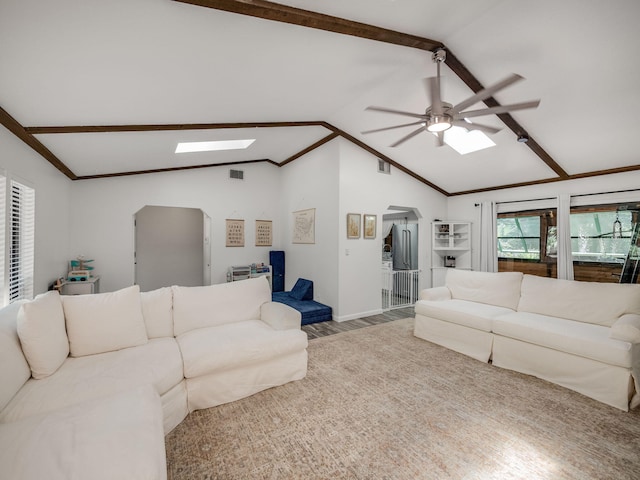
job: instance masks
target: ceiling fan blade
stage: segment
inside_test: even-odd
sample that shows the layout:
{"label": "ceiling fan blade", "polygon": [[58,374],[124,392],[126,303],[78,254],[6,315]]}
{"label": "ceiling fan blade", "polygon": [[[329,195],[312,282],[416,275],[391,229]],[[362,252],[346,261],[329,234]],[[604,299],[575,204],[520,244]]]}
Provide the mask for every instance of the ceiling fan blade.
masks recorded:
{"label": "ceiling fan blade", "polygon": [[444,131],[440,131],[442,132],[437,132],[437,140],[436,142],[438,147],[444,146]]}
{"label": "ceiling fan blade", "polygon": [[517,81],[524,79],[525,78],[517,74],[513,74],[503,80],[491,86],[481,90],[474,95],[452,107],[451,113],[457,113],[491,96],[496,92],[512,84]]}
{"label": "ceiling fan blade", "polygon": [[492,134],[499,132],[501,129],[485,125],[467,122],[463,120],[455,120],[451,123],[455,126],[461,127],[470,130],[477,130],[481,131],[485,133]]}
{"label": "ceiling fan blade", "polygon": [[377,112],[389,113],[407,116],[424,119],[426,120],[426,114],[421,114],[390,109],[382,107],[369,106],[365,110],[379,111]]}
{"label": "ceiling fan blade", "polygon": [[429,77],[424,79],[427,90],[427,93],[430,99],[431,103],[431,110],[432,114],[437,115],[441,115],[443,112],[442,102],[440,92],[440,83],[438,77]]}
{"label": "ceiling fan blade", "polygon": [[394,143],[394,144],[390,145],[390,147],[396,147],[417,135],[422,132],[425,131],[424,127],[420,127],[402,138]]}
{"label": "ceiling fan blade", "polygon": [[539,104],[541,100],[536,100],[534,101],[524,102],[516,104],[507,105],[487,108],[483,109],[476,110],[456,113],[454,117],[455,119],[466,118],[470,118],[474,117],[487,115],[492,114],[499,114],[517,110],[532,108],[536,108]]}
{"label": "ceiling fan blade", "polygon": [[403,127],[416,125],[425,123],[422,121],[417,121],[419,122],[415,122],[404,124],[381,128],[364,131],[361,132],[361,134],[367,134],[384,131]]}

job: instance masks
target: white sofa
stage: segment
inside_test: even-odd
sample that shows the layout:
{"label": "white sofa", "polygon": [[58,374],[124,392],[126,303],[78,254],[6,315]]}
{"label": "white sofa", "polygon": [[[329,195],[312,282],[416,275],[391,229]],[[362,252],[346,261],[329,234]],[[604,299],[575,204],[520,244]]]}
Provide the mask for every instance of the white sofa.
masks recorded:
{"label": "white sofa", "polygon": [[202,287],[169,287],[141,294],[136,285],[111,293],[60,297],[57,292],[48,292],[31,301],[12,304],[0,311],[0,473],[12,472],[7,478],[102,478],[153,479],[166,477],[164,437],[192,411],[236,400],[268,388],[304,378],[307,368],[307,335],[300,330],[300,313],[282,303],[272,303],[269,285],[265,277],[236,282]]}
{"label": "white sofa", "polygon": [[444,286],[423,290],[415,306],[415,322],[414,335],[485,362],[492,361],[493,365],[535,376],[571,389],[602,402],[626,411],[640,405],[640,285],[569,281],[528,275],[517,272],[490,273],[449,269]]}

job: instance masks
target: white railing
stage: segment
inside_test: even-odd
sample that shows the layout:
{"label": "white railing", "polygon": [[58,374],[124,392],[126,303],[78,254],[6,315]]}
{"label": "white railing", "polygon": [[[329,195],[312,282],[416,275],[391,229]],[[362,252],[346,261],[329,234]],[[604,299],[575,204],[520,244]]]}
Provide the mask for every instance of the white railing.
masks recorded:
{"label": "white railing", "polygon": [[419,290],[418,280],[419,274],[419,270],[409,270],[395,271],[382,269],[382,309],[387,310],[411,306],[416,302]]}

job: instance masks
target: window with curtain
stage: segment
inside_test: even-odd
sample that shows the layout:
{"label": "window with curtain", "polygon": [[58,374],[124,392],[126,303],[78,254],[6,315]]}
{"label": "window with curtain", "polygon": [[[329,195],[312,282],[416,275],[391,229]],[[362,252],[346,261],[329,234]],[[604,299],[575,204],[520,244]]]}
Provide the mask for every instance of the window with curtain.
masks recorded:
{"label": "window with curtain", "polygon": [[[618,283],[622,279],[626,283],[640,283],[640,224],[640,203],[614,203],[604,205],[572,206],[569,214],[572,262],[575,280]],[[528,274],[557,277],[557,214],[555,209],[542,209],[517,212],[499,213],[497,220],[498,271],[521,271]]]}
{"label": "window with curtain", "polygon": [[35,193],[34,189],[22,183],[12,179],[9,186],[9,196],[7,220],[8,224],[8,282],[6,290],[7,304],[23,299],[33,298],[34,270],[35,209]]}

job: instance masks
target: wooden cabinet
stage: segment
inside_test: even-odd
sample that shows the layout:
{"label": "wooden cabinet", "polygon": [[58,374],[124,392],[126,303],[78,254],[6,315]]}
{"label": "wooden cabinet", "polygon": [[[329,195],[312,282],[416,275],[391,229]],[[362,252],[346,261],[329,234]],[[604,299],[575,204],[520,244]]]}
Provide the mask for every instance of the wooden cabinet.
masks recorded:
{"label": "wooden cabinet", "polygon": [[471,269],[471,222],[444,221],[432,222],[432,256],[431,260],[432,282],[432,287],[443,286],[445,280],[447,268]]}

